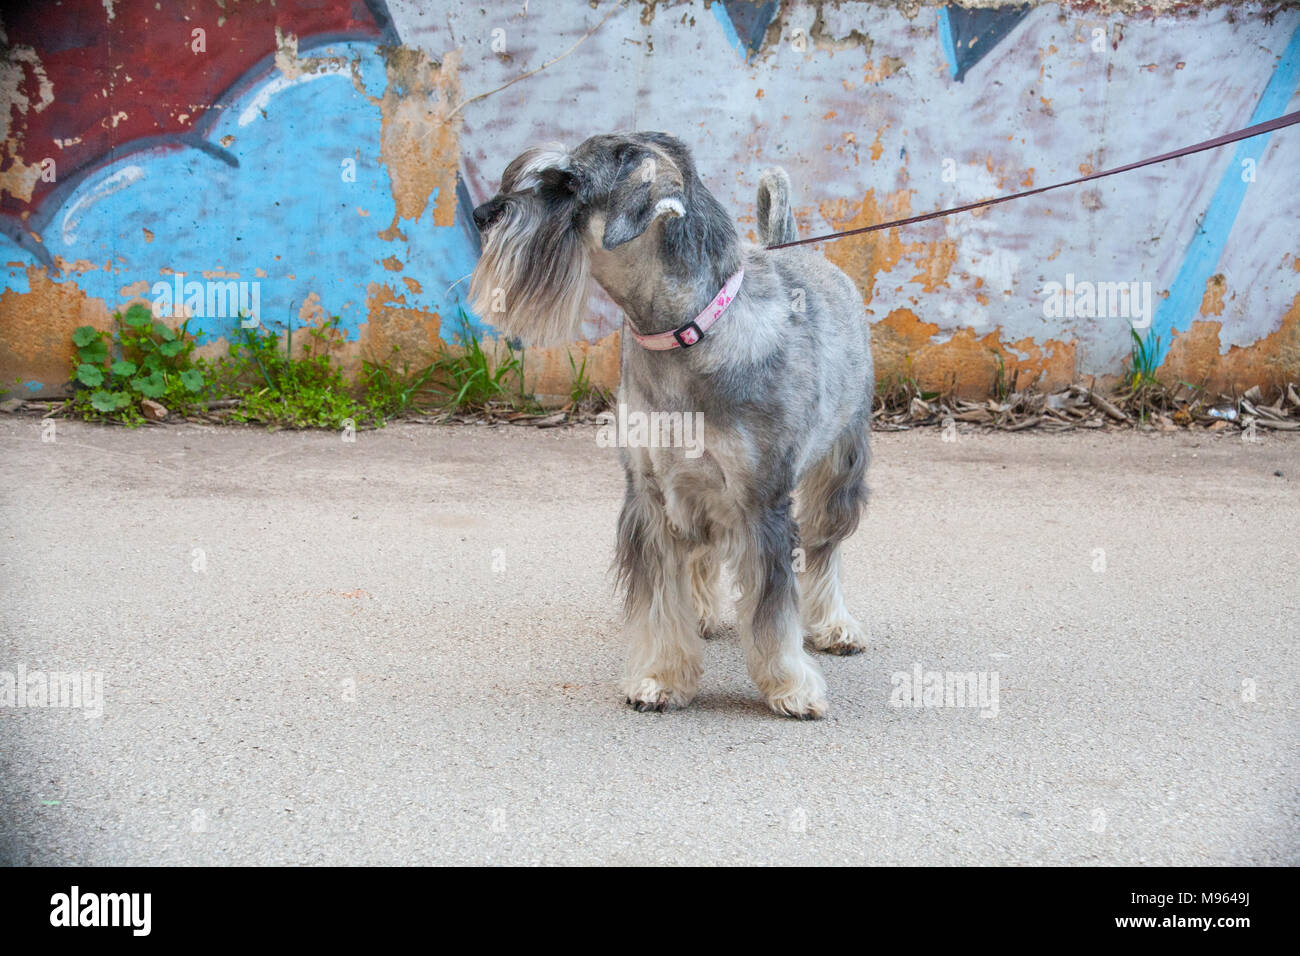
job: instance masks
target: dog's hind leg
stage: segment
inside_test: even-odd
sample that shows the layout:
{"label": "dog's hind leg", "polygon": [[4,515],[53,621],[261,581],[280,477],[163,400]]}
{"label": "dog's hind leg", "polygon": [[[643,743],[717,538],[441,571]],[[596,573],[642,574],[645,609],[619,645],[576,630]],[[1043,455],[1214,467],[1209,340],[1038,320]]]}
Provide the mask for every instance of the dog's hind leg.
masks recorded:
{"label": "dog's hind leg", "polygon": [[692,595],[691,545],[668,522],[662,495],[654,486],[637,487],[637,481],[629,475],[627,494],[618,525],[617,557],[619,574],[626,588],[628,658],[622,687],[629,703],[639,711],[659,711],[687,705],[695,696],[702,667],[702,645]]}
{"label": "dog's hind leg", "polygon": [[793,556],[795,529],[788,495],[780,504],[759,509],[751,526],[741,529],[737,569],[742,590],[738,616],[749,673],[765,696],[770,707],[779,714],[802,718],[820,718],[826,714],[826,683],[818,667],[803,648]]}
{"label": "dog's hind leg", "polygon": [[799,485],[797,518],[804,563],[799,579],[801,612],[804,637],[812,647],[832,654],[846,655],[859,653],[868,646],[868,630],[850,614],[844,603],[839,577],[840,545],[857,527],[866,496],[865,474],[869,458],[869,433],[867,424],[854,422],[846,428],[820,462],[805,475]]}

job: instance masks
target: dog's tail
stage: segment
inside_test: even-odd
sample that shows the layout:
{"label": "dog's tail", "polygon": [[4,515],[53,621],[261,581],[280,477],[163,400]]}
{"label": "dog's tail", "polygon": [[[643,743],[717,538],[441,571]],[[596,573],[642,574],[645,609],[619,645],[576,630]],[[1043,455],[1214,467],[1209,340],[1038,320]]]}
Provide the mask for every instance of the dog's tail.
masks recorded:
{"label": "dog's tail", "polygon": [[790,202],[791,183],[788,174],[780,167],[773,166],[761,171],[757,200],[758,231],[760,242],[765,246],[794,241],[797,237],[796,226]]}

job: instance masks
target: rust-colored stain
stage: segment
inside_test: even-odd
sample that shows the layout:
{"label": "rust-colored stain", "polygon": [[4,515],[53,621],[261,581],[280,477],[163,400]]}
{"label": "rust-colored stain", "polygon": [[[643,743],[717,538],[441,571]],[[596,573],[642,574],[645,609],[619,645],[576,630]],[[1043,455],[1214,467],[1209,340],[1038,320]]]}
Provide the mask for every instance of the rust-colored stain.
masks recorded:
{"label": "rust-colored stain", "polygon": [[901,380],[913,379],[926,391],[948,392],[951,388],[960,398],[983,399],[995,391],[999,374],[999,359],[1006,384],[1024,388],[1033,383],[1042,388],[1053,388],[1074,382],[1076,370],[1076,343],[1054,340],[1038,343],[1028,338],[1013,342],[1003,342],[997,328],[981,337],[969,328],[958,329],[944,342],[932,341],[941,332],[938,325],[921,321],[911,309],[899,308],[871,327],[877,381],[884,389]]}
{"label": "rust-colored stain", "polygon": [[107,331],[112,325],[110,314],[103,300],[88,297],[74,282],[54,282],[43,267],[28,266],[26,272],[30,291],[20,292],[6,288],[0,296],[0,387],[10,390],[15,379],[21,378],[24,382],[40,382],[43,387],[39,392],[22,391],[24,395],[48,395],[62,392],[75,353],[71,335],[79,325],[90,325]]}
{"label": "rust-colored stain", "polygon": [[17,144],[10,140],[8,146],[12,161],[9,166],[0,171],[0,194],[7,193],[26,202],[30,202],[34,187],[41,174],[41,164],[26,165],[16,152]]}
{"label": "rust-colored stain", "polygon": [[398,225],[398,218],[395,213],[394,219],[388,228],[377,233],[378,238],[384,241],[390,242],[399,240],[403,242],[408,241],[405,233],[401,231]]}
{"label": "rust-colored stain", "polygon": [[873,162],[879,160],[883,153],[882,137],[885,126],[877,129],[876,137],[870,147],[870,156]]}
{"label": "rust-colored stain", "polygon": [[879,83],[897,73],[905,64],[901,58],[890,56],[885,56],[877,63],[868,60],[863,77],[863,83],[874,84]]}
{"label": "rust-colored stain", "polygon": [[1224,307],[1224,296],[1226,289],[1225,276],[1221,273],[1212,276],[1207,279],[1202,301],[1199,312],[1202,316],[1222,315]]}
{"label": "rust-colored stain", "polygon": [[[826,257],[846,272],[858,285],[868,306],[873,299],[876,281],[880,273],[893,271],[904,258],[913,258],[919,271],[907,281],[919,283],[924,292],[932,292],[945,285],[957,252],[955,241],[950,239],[904,243],[897,228],[844,238],[825,247]],[[903,218],[910,214],[911,191],[904,189],[887,195],[883,202],[877,200],[874,190],[869,191],[860,203],[838,200],[821,203],[820,210],[836,231],[852,230],[895,218]]]}
{"label": "rust-colored stain", "polygon": [[947,278],[957,257],[957,245],[955,240],[943,239],[935,242],[913,244],[911,248],[923,247],[926,251],[919,261],[920,271],[907,281],[920,284],[923,292],[929,293],[948,285]]}
{"label": "rust-colored stain", "polygon": [[[453,226],[456,209],[455,187],[459,158],[459,135],[463,115],[453,112],[461,98],[459,76],[460,50],[446,52],[440,63],[428,59],[421,50],[402,46],[386,51],[387,86],[382,98],[366,97],[381,109],[381,157],[389,172],[396,212],[393,223],[380,237],[390,241],[401,236],[397,220],[419,220],[435,190],[434,225]],[[353,82],[364,95],[359,76]]]}
{"label": "rust-colored stain", "polygon": [[[298,308],[295,328],[320,327],[328,318],[318,293],[314,291],[309,294]],[[308,337],[304,335],[298,338],[300,348],[306,345]]]}
{"label": "rust-colored stain", "polygon": [[[873,297],[877,276],[882,272],[893,271],[909,249],[902,241],[898,229],[888,229],[842,239],[827,245],[823,250],[828,259],[847,273],[855,281],[869,306]],[[845,231],[872,225],[892,218],[905,218],[910,210],[910,193],[905,190],[890,195],[882,203],[877,201],[875,190],[869,190],[860,203],[839,199],[822,203],[820,209],[824,218],[833,225],[834,231]]]}
{"label": "rust-colored stain", "polygon": [[386,270],[396,272],[402,271],[404,267],[403,263],[394,256],[390,256],[382,260],[382,265]]}
{"label": "rust-colored stain", "polygon": [[[970,328],[956,330],[946,342],[933,342],[940,327],[922,321],[911,309],[897,309],[872,327],[878,380],[885,384],[903,377],[914,377],[926,390],[941,391],[952,389],[964,397],[985,397],[994,390],[999,372],[999,357],[1007,383],[1016,382],[1023,388],[1034,380],[1043,388],[1071,383],[1076,373],[1076,343],[1056,340],[1003,342],[999,328],[980,337]],[[856,281],[869,307],[881,274],[893,272],[905,259],[913,262],[917,270],[905,281],[918,284],[924,294],[947,288],[959,247],[951,238],[905,243],[896,228],[845,238],[825,247],[826,256]],[[823,203],[820,210],[836,231],[858,228],[910,214],[910,191],[901,190],[878,200],[874,191],[868,192],[860,204],[838,201]],[[990,299],[986,291],[976,291],[976,299],[984,305]],[[974,288],[980,290],[983,283],[977,279]]]}
{"label": "rust-colored stain", "polygon": [[[83,274],[90,271],[98,270],[99,266],[85,259],[71,261],[60,255],[54,255],[54,263],[58,271],[65,274]],[[110,263],[105,263],[105,271],[110,271],[111,267]]]}
{"label": "rust-colored stain", "polygon": [[422,367],[432,360],[442,346],[440,335],[442,318],[439,313],[409,306],[404,293],[399,293],[387,284],[370,283],[368,287],[367,304],[368,321],[362,328],[357,353],[348,357],[358,361],[361,356],[375,362],[388,362],[395,358],[399,368],[403,362],[409,362],[412,368]]}
{"label": "rust-colored stain", "polygon": [[1247,346],[1232,345],[1225,354],[1221,351],[1220,334],[1222,323],[1214,320],[1196,320],[1187,332],[1175,332],[1165,361],[1159,372],[1166,381],[1185,381],[1195,385],[1203,385],[1211,391],[1229,393],[1242,391],[1256,384],[1276,386],[1300,381],[1300,292],[1283,317],[1278,330]]}

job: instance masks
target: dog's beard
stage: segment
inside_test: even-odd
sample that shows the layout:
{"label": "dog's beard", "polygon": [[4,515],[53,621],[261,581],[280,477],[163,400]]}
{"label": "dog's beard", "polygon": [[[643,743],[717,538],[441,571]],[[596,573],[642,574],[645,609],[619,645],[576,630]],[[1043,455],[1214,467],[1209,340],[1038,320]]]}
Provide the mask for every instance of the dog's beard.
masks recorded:
{"label": "dog's beard", "polygon": [[577,232],[568,220],[544,215],[529,205],[512,204],[490,228],[470,284],[471,304],[478,315],[508,337],[522,339],[526,344],[545,347],[570,343],[579,337],[586,314],[590,275],[588,259]]}

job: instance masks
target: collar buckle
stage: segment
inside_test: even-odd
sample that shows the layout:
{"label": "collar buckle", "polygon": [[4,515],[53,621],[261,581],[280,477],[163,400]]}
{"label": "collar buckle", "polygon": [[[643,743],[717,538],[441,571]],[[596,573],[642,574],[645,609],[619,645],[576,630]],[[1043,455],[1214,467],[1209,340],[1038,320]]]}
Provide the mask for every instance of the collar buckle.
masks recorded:
{"label": "collar buckle", "polygon": [[696,344],[703,339],[704,333],[695,320],[692,320],[672,332],[673,337],[682,348],[687,348]]}

